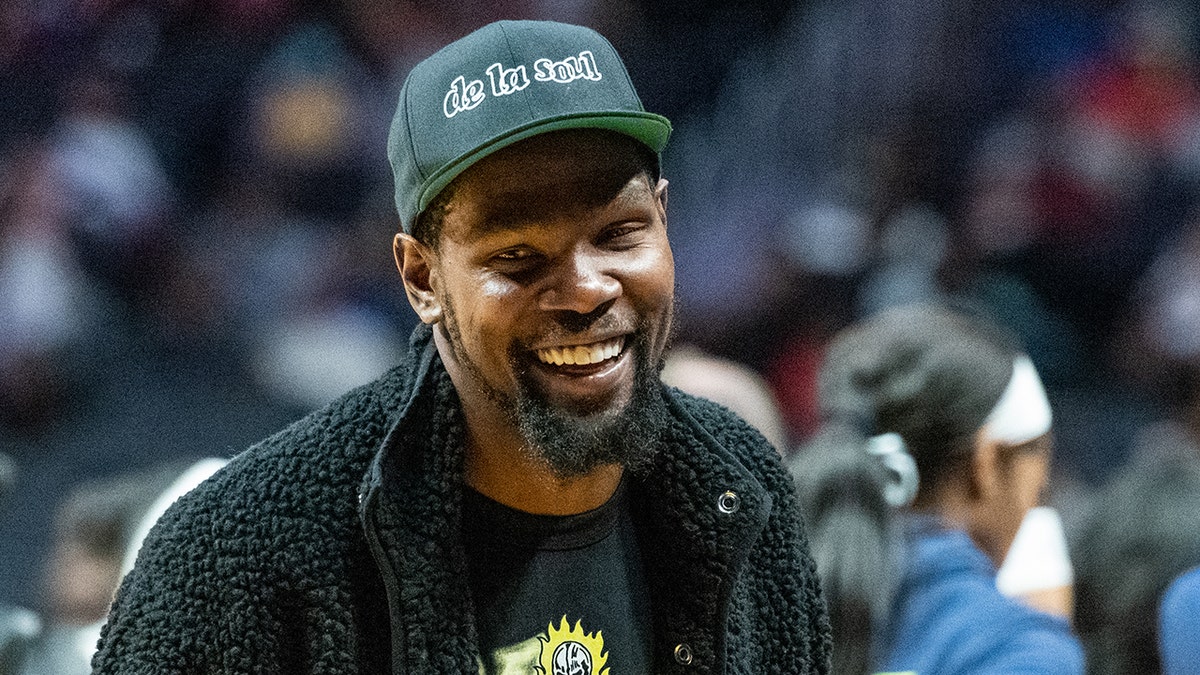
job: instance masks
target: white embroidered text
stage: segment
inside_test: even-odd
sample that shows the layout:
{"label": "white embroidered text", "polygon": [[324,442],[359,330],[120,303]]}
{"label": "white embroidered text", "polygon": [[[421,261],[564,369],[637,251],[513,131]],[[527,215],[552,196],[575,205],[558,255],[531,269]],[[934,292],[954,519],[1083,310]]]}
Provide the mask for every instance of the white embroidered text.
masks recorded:
{"label": "white embroidered text", "polygon": [[[539,82],[551,82],[564,85],[580,79],[595,81],[603,79],[591,51],[581,51],[578,56],[572,56],[556,61],[546,58],[537,59],[533,65],[534,75],[533,79]],[[449,119],[461,112],[473,109],[480,105],[488,95],[483,81],[476,79],[469,82],[461,75],[454,79],[443,100],[443,113]],[[525,65],[508,68],[498,62],[488,67],[485,72],[488,78],[491,95],[495,97],[510,95],[527,88],[531,82]]]}
{"label": "white embroidered text", "polygon": [[474,80],[468,84],[463,76],[459,76],[453,82],[444,99],[443,110],[446,117],[451,118],[457,113],[477,107],[485,98],[483,82],[479,80]]}

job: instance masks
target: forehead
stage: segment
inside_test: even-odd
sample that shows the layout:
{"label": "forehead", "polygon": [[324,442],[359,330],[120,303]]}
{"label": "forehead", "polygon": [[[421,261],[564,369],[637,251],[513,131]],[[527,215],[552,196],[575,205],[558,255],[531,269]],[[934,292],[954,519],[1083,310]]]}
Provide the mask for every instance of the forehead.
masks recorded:
{"label": "forehead", "polygon": [[459,176],[451,186],[452,194],[446,208],[446,234],[457,238],[572,216],[613,205],[634,204],[641,200],[653,200],[653,187],[647,174],[653,160],[634,140],[617,133],[597,130],[570,130],[550,133],[528,139],[490,155]]}

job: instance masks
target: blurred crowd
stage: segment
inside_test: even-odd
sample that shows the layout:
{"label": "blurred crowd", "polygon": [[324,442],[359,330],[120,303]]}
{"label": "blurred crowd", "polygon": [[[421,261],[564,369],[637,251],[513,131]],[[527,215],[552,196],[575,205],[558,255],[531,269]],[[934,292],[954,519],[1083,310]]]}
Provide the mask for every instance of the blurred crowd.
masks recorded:
{"label": "blurred crowd", "polygon": [[[630,0],[468,0],[460,2],[349,0],[15,0],[0,4],[0,451],[13,466],[0,509],[0,602],[80,624],[98,620],[94,597],[63,611],[63,564],[112,564],[154,481],[144,477],[207,456],[226,456],[390,366],[415,322],[395,273],[389,242],[397,227],[384,144],[396,93],[409,67],[441,45],[495,18],[548,18],[594,26],[622,52],[647,108],[671,117],[676,130],[664,158],[680,290],[680,332],[693,348],[735,364],[770,387],[784,453],[810,436],[818,424],[815,379],[829,337],[849,323],[896,303],[944,298],[970,303],[1019,334],[1046,381],[1058,426],[1053,494],[1072,537],[1087,541],[1091,513],[1124,500],[1160,452],[1200,465],[1200,12],[1186,1],[752,0],[743,3]],[[79,548],[81,515],[104,519],[115,535]],[[1175,518],[1171,505],[1128,515],[1131,530],[1148,518]],[[102,598],[115,580],[91,571]]]}

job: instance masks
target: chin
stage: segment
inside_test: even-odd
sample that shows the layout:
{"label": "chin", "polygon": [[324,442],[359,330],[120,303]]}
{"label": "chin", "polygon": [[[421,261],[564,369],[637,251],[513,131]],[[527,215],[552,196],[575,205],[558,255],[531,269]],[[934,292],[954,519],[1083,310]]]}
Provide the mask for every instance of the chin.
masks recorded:
{"label": "chin", "polygon": [[632,394],[622,393],[618,395],[601,396],[593,397],[585,400],[557,401],[552,399],[545,400],[547,407],[556,411],[565,416],[573,417],[584,425],[602,425],[613,421],[628,412],[631,405]]}

